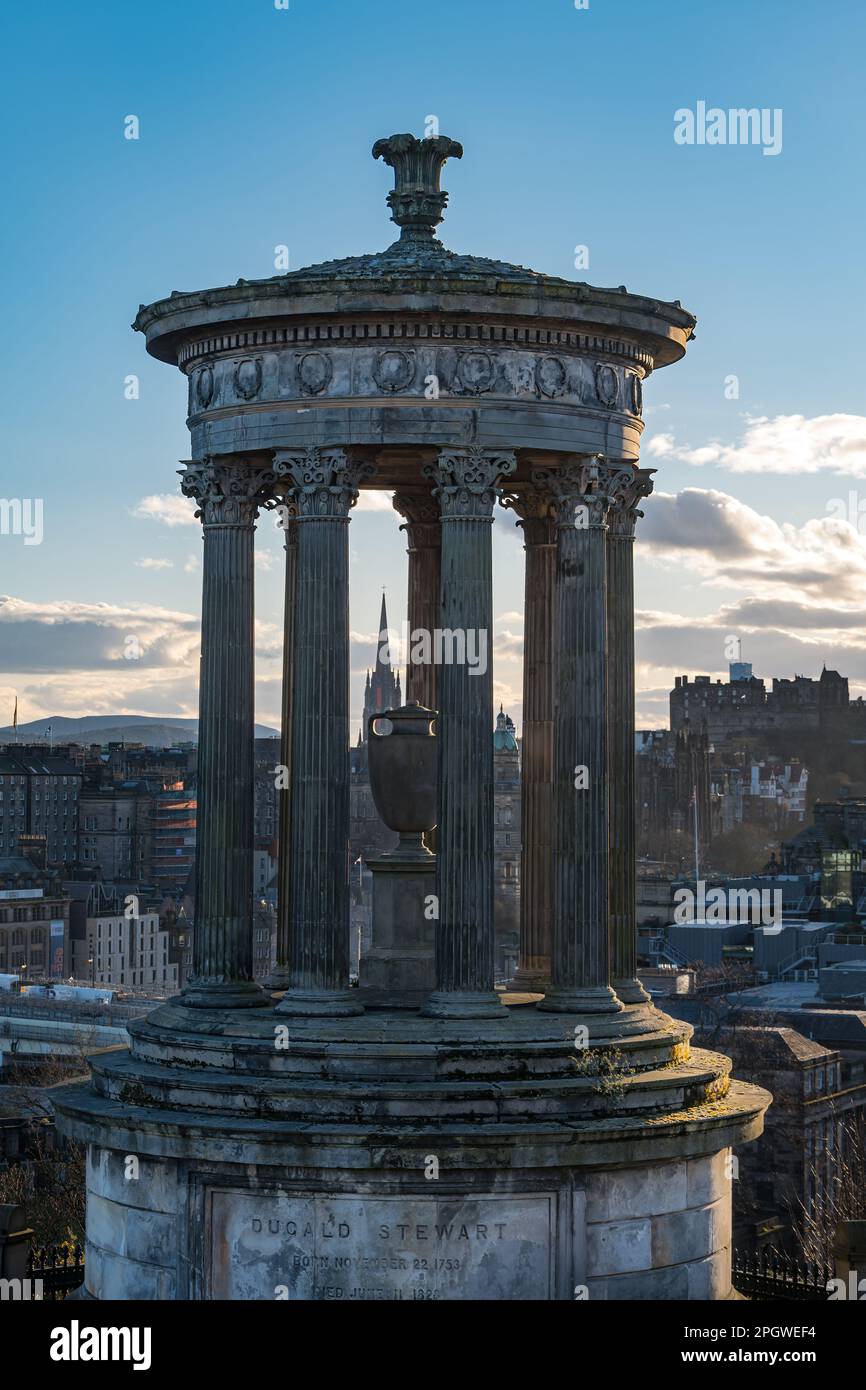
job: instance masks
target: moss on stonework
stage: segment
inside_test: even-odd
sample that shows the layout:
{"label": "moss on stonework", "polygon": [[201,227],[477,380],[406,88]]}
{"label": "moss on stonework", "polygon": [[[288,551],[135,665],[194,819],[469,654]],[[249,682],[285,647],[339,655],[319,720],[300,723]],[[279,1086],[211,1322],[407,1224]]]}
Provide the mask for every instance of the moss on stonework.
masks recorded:
{"label": "moss on stonework", "polygon": [[152,1098],[141,1083],[132,1083],[126,1082],[121,1088],[118,1099],[122,1102],[137,1106],[147,1106],[153,1103]]}
{"label": "moss on stonework", "polygon": [[627,1064],[625,1057],[619,1048],[601,1050],[595,1049],[584,1049],[574,1060],[575,1069],[578,1076],[595,1079],[598,1084],[593,1087],[593,1093],[611,1098],[619,1097],[625,1092],[627,1078],[635,1075],[635,1068]]}

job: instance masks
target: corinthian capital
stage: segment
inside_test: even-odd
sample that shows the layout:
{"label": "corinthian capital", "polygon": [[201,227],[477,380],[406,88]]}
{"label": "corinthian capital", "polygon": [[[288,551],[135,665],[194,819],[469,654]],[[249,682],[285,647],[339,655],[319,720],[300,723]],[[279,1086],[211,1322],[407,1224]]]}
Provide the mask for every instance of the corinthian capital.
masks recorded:
{"label": "corinthian capital", "polygon": [[359,489],[364,479],[374,475],[375,465],[360,458],[350,457],[345,450],[310,447],[302,450],[277,450],[274,455],[274,475],[296,507],[298,520],[346,518],[357,500]]}
{"label": "corinthian capital", "polygon": [[638,505],[641,500],[650,495],[653,489],[653,476],[656,470],[634,468],[629,477],[625,477],[616,491],[612,508],[609,515],[609,527],[611,536],[621,539],[633,539],[635,530],[636,520],[644,514]]}
{"label": "corinthian capital", "polygon": [[464,449],[442,450],[436,463],[426,465],[423,472],[434,483],[433,492],[438,497],[442,519],[491,519],[497,495],[499,479],[514,472],[516,468],[516,454],[512,451],[490,450],[476,445]]}
{"label": "corinthian capital", "polygon": [[192,462],[179,471],[183,495],[196,499],[198,506],[196,513],[204,526],[239,526],[252,525],[260,508],[266,505],[270,497],[274,479],[272,472],[243,463],[227,461],[221,462],[208,458],[198,462]]}
{"label": "corinthian capital", "polygon": [[576,457],[557,469],[533,469],[532,483],[549,494],[557,526],[582,529],[607,526],[609,515],[623,482],[633,471],[629,465],[611,464],[602,456]]}

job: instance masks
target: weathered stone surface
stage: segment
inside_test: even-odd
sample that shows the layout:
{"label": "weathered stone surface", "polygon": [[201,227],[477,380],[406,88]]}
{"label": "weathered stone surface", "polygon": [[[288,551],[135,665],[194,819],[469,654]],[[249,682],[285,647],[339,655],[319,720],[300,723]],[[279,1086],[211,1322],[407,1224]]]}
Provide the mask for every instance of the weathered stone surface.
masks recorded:
{"label": "weathered stone surface", "polygon": [[193,941],[193,973],[183,995],[186,1004],[204,1008],[264,1006],[268,999],[252,978],[252,944],[253,738],[253,543],[256,509],[268,498],[272,475],[245,462],[189,463],[182,473],[182,491],[197,500],[204,533],[196,868],[196,920]]}
{"label": "weathered stone surface", "polygon": [[555,1296],[554,1255],[556,1236],[555,1198],[551,1195],[454,1197],[392,1196],[321,1196],[297,1198],[276,1193],[215,1191],[210,1198],[210,1259],[205,1268],[206,1287],[210,1298],[253,1300],[280,1297],[313,1301],[487,1299],[549,1299]]}
{"label": "weathered stone surface", "polygon": [[[174,1166],[152,1160],[138,1153],[122,1154],[107,1148],[88,1147],[86,1161],[86,1184],[88,1192],[122,1205],[137,1207],[154,1212],[174,1214],[178,1207],[178,1184],[177,1171]],[[137,1179],[131,1181],[126,1175],[130,1170],[129,1159],[135,1159],[134,1168],[138,1173]]]}
{"label": "weathered stone surface", "polygon": [[369,477],[373,466],[340,450],[313,450],[275,455],[273,470],[296,508],[297,552],[295,563],[294,648],[291,767],[290,856],[292,877],[289,901],[288,988],[279,1006],[280,1012],[302,1014],[354,1013],[361,1007],[348,988],[349,930],[349,894],[347,852],[349,825],[348,522],[362,477]]}
{"label": "weathered stone surface", "polygon": [[595,1277],[647,1269],[653,1263],[651,1254],[652,1226],[648,1219],[598,1223],[592,1228],[588,1251],[588,1273],[590,1277]]}
{"label": "weathered stone surface", "polygon": [[637,978],[635,748],[635,686],[633,546],[636,519],[642,515],[637,503],[653,490],[650,470],[636,469],[617,491],[609,517],[607,560],[609,631],[608,681],[610,774],[610,914],[612,986],[623,1003],[643,1002],[649,997]]}
{"label": "weathered stone surface", "polygon": [[100,1300],[139,1301],[170,1301],[176,1298],[176,1280],[171,1270],[113,1254],[88,1241],[85,1256],[85,1281],[87,1293],[92,1297]]}
{"label": "weathered stone surface", "polygon": [[176,1215],[143,1210],[114,1202],[90,1192],[88,1196],[88,1240],[106,1252],[149,1265],[164,1266],[173,1270],[176,1261],[177,1225]]}
{"label": "weathered stone surface", "polygon": [[687,1165],[688,1179],[688,1206],[708,1205],[729,1194],[732,1188],[730,1164],[731,1154],[727,1149],[715,1154],[710,1160],[690,1160]]}
{"label": "weathered stone surface", "polygon": [[687,1299],[689,1287],[689,1265],[680,1265],[659,1269],[653,1269],[589,1281],[589,1299],[602,1298],[609,1301],[666,1301]]}
{"label": "weathered stone surface", "polygon": [[[648,1216],[663,1212],[680,1210],[690,1204],[688,1198],[687,1163],[680,1162],[630,1170],[616,1170],[592,1176],[587,1182],[587,1218],[590,1222],[618,1220]],[[696,1167],[709,1160],[695,1160]]]}
{"label": "weathered stone surface", "polygon": [[471,448],[444,451],[428,470],[442,517],[441,628],[471,635],[484,664],[446,663],[439,672],[437,877],[436,988],[424,1008],[429,1015],[476,1017],[506,1014],[494,989],[493,870],[493,746],[492,645],[493,619],[491,527],[499,480],[515,471],[515,454]]}
{"label": "weathered stone surface", "polygon": [[724,1299],[729,1296],[731,1287],[731,1254],[729,1248],[714,1254],[703,1260],[690,1263],[687,1268],[688,1278],[688,1286],[687,1299],[697,1301],[711,1301]]}
{"label": "weathered stone surface", "polygon": [[360,973],[362,1002],[368,989],[398,994],[408,991],[418,994],[418,1004],[435,986],[435,921],[427,907],[427,900],[435,890],[435,859],[431,855],[414,864],[383,859],[366,861],[373,876],[372,932],[371,948],[362,955]]}

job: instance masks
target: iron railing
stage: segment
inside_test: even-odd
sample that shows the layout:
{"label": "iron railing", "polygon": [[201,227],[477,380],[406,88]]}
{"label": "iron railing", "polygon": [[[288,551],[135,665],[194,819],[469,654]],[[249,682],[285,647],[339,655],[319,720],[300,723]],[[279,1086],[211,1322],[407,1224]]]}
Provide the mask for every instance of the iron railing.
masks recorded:
{"label": "iron railing", "polygon": [[34,1281],[41,1281],[43,1301],[62,1301],[84,1282],[84,1251],[80,1243],[58,1245],[41,1247],[32,1245],[28,1257],[27,1277]]}
{"label": "iron railing", "polygon": [[733,1256],[732,1283],[737,1292],[760,1301],[827,1301],[829,1296],[827,1285],[834,1271],[812,1262],[802,1261],[772,1248],[756,1253],[735,1251]]}

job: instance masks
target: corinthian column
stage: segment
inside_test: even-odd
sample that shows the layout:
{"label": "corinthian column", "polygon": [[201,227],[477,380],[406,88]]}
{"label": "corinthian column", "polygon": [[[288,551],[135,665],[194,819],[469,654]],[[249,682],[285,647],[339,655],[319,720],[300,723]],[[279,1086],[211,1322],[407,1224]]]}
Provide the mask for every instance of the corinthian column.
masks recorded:
{"label": "corinthian column", "polygon": [[492,562],[491,531],[498,480],[516,469],[515,454],[474,447],[445,451],[424,472],[434,483],[442,518],[442,551],[440,624],[443,634],[443,662],[439,676],[437,880],[436,987],[424,1008],[427,1015],[456,1017],[505,1016],[494,987],[493,876],[493,833]]}
{"label": "corinthian column", "polygon": [[556,533],[551,514],[551,495],[538,487],[525,487],[504,502],[517,512],[524,537],[525,569],[523,697],[523,729],[521,747],[521,786],[520,957],[512,989],[544,992],[550,979],[551,930],[553,753],[553,627]]}
{"label": "corinthian column", "polygon": [[291,787],[295,604],[297,567],[297,533],[296,506],[290,498],[283,498],[278,508],[285,539],[284,641],[283,647],[280,760],[285,772],[278,795],[278,885],[276,963],[267,986],[273,990],[283,990],[289,985],[289,934],[291,877]]}
{"label": "corinthian column", "polygon": [[350,459],[342,449],[277,451],[273,469],[297,509],[297,550],[294,621],[294,676],[292,688],[289,935],[287,956],[289,986],[277,1010],[281,1012],[313,1016],[357,1013],[363,1011],[348,983],[349,931],[349,638],[348,521],[362,478],[373,473],[372,465]]}
{"label": "corinthian column", "polygon": [[434,662],[414,663],[411,658],[411,633],[419,631],[432,634],[439,625],[442,530],[438,504],[428,488],[403,488],[393,496],[393,507],[406,520],[402,528],[408,535],[408,621],[410,636],[410,650],[407,656],[405,691],[406,704],[414,703],[433,710],[437,708],[437,670]]}
{"label": "corinthian column", "polygon": [[553,911],[551,987],[539,1007],[553,1012],[610,1013],[623,1008],[609,984],[608,877],[607,625],[607,518],[617,474],[598,459],[569,462],[559,470],[536,470],[532,481],[549,489],[554,499],[557,537],[554,619],[554,666]]}
{"label": "corinthian column", "polygon": [[244,464],[207,461],[188,465],[181,475],[181,491],[197,500],[203,528],[203,595],[202,599],[195,921],[192,974],[181,997],[185,1004],[198,1007],[233,1008],[269,1004],[269,999],[252,978],[252,872],[254,805],[253,539],[257,508],[266,501],[273,475]]}
{"label": "corinthian column", "polygon": [[652,470],[637,469],[617,492],[616,501],[609,514],[608,550],[607,557],[609,629],[608,691],[610,736],[610,919],[612,986],[624,1003],[646,1003],[650,998],[637,979],[636,944],[635,680],[633,544],[639,501],[652,491]]}

